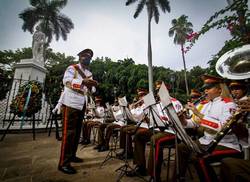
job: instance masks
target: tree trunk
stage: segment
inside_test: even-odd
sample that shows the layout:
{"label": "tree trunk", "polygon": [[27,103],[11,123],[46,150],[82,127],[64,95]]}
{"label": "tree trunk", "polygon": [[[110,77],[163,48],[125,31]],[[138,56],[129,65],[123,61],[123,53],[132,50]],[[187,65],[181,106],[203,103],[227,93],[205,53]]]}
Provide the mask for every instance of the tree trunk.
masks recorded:
{"label": "tree trunk", "polygon": [[184,75],[185,81],[186,93],[188,97],[189,95],[189,91],[187,79],[186,66],[184,52],[184,47],[182,43],[181,48],[182,56],[184,68]]}
{"label": "tree trunk", "polygon": [[148,15],[148,76],[149,88],[149,92],[153,92],[153,75],[152,60],[152,54],[151,39],[151,28],[152,12],[151,14],[149,10]]}

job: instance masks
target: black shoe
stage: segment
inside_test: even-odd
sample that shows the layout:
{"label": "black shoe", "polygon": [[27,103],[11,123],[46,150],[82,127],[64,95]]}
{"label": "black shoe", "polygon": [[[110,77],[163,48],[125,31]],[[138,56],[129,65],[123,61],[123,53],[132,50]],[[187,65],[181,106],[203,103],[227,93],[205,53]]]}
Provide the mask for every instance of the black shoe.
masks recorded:
{"label": "black shoe", "polygon": [[69,166],[59,166],[58,169],[59,170],[66,174],[75,174],[76,172],[76,171],[72,166],[68,165]]}
{"label": "black shoe", "polygon": [[98,150],[102,147],[102,145],[98,145],[93,148],[93,149]]}
{"label": "black shoe", "polygon": [[109,149],[109,148],[105,146],[101,146],[101,148],[97,150],[99,151],[97,152],[102,152],[110,150]]}
{"label": "black shoe", "polygon": [[136,168],[132,170],[127,172],[126,175],[126,176],[130,177],[141,176],[147,176],[147,170],[143,167],[136,166]]}
{"label": "black shoe", "polygon": [[70,161],[75,163],[79,163],[83,162],[83,159],[82,159],[78,157],[73,157]]}

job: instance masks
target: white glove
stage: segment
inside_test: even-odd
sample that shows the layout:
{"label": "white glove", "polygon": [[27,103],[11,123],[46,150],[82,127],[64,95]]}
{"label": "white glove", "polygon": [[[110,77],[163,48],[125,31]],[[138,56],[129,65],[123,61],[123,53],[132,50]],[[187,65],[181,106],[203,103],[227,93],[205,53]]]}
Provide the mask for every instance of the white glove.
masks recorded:
{"label": "white glove", "polygon": [[63,104],[59,103],[58,103],[52,111],[53,114],[56,114],[57,112],[58,116],[61,112],[61,105]]}

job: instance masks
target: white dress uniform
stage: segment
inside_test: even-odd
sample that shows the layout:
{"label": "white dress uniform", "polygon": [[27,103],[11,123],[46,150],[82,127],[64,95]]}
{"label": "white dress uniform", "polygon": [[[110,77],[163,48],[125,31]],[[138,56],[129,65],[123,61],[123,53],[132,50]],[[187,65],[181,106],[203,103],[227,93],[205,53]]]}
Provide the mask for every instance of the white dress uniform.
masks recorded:
{"label": "white dress uniform", "polygon": [[[87,87],[86,86],[82,84],[83,79],[81,76],[74,67],[74,65],[71,65],[66,69],[63,80],[63,84],[66,85],[66,81],[71,83],[71,88],[69,88],[66,86],[64,88],[64,93],[61,99],[61,103],[66,106],[80,110],[82,110],[84,105],[85,104],[86,104],[87,97],[83,94],[87,94],[88,90],[89,91]],[[92,74],[89,70],[82,68],[80,64],[77,64],[77,65],[84,74],[88,77],[92,79]],[[91,91],[93,94],[96,90],[96,88],[92,86]]]}
{"label": "white dress uniform", "polygon": [[[199,139],[200,144],[208,145],[214,138],[216,133],[220,131],[224,125],[225,125],[232,115],[233,112],[235,111],[236,107],[235,103],[230,99],[219,97],[213,99],[213,100],[203,104],[201,109],[199,107],[200,112],[205,116],[199,121],[198,122],[194,120],[194,117],[188,120],[186,127],[192,127],[197,126],[197,124],[205,128],[204,135],[204,136]],[[230,134],[225,135],[223,139],[220,141],[218,145],[219,145],[235,149],[239,151],[240,151],[240,147],[236,136],[235,135],[230,133]]]}

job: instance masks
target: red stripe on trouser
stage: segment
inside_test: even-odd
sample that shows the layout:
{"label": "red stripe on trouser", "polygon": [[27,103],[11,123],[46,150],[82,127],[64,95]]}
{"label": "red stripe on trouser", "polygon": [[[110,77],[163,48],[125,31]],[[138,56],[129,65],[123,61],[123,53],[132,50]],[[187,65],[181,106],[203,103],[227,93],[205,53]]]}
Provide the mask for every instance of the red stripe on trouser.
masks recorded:
{"label": "red stripe on trouser", "polygon": [[[175,139],[175,135],[167,135],[163,137],[162,137],[159,139],[155,141],[155,156],[154,154],[155,160],[155,166],[157,166],[159,156],[159,152],[161,143],[167,141]],[[154,170],[150,172],[151,174],[149,175],[153,176],[155,175],[151,173],[154,173]]]}
{"label": "red stripe on trouser", "polygon": [[[234,149],[230,149],[228,150],[216,150],[210,154],[209,158],[210,157],[213,157],[222,155],[229,154],[239,153],[240,152]],[[209,176],[211,176],[208,173],[207,169],[206,168],[205,161],[204,163],[205,159],[203,158],[202,157],[199,161],[199,163],[203,172],[204,176],[206,180],[206,182],[210,182],[211,180]]]}
{"label": "red stripe on trouser", "polygon": [[159,152],[160,144],[163,142],[175,139],[175,135],[169,135],[165,136],[157,140],[155,144],[156,149],[155,152],[155,158],[156,164],[158,162]]}
{"label": "red stripe on trouser", "polygon": [[199,160],[199,164],[200,164],[202,170],[206,180],[206,182],[210,182],[211,181],[208,173],[207,172],[206,168],[203,157],[202,159]]}
{"label": "red stripe on trouser", "polygon": [[67,116],[68,112],[68,108],[66,107],[64,109],[64,114],[63,112],[64,116],[63,126],[64,124],[63,129],[62,139],[61,148],[61,152],[60,161],[59,165],[62,166],[64,161],[65,155],[65,148],[67,136],[67,132],[68,118],[68,114]]}
{"label": "red stripe on trouser", "polygon": [[213,152],[212,152],[211,156],[221,155],[224,154],[229,154],[238,153],[240,152],[234,149],[230,149],[228,150],[217,150]]}

